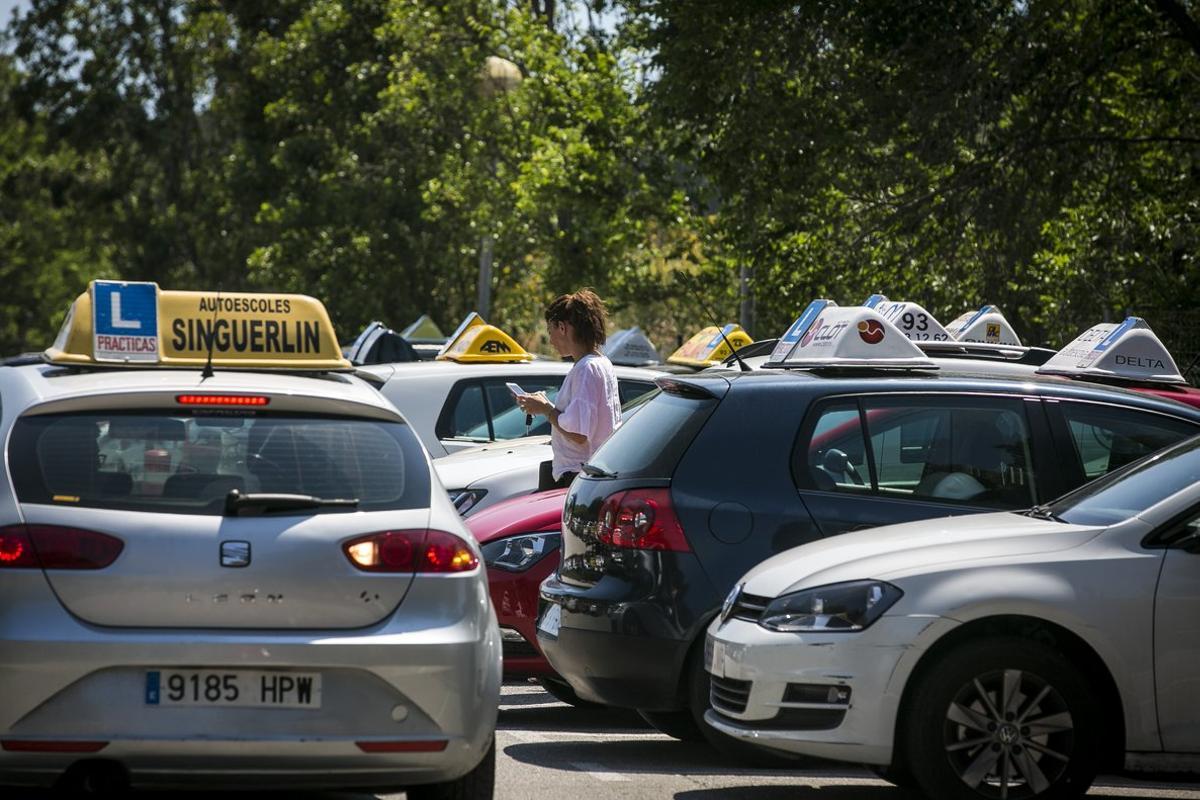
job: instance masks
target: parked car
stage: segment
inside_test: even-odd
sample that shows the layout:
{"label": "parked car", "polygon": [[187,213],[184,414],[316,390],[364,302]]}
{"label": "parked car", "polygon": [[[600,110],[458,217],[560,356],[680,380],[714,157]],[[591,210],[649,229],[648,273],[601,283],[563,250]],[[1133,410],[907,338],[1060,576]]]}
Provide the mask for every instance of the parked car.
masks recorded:
{"label": "parked car", "polygon": [[684,739],[705,735],[702,718],[709,705],[709,682],[703,667],[703,633],[739,576],[771,555],[811,541],[881,524],[1034,506],[1200,430],[1200,409],[1135,392],[1091,383],[1033,376],[988,377],[969,364],[958,371],[945,361],[933,362],[871,308],[826,308],[800,336],[779,368],[674,376],[657,381],[663,390],[601,448],[569,490],[564,510],[561,567],[542,584],[538,642],[553,667],[584,700],[637,709],[659,730]]}
{"label": "parked car", "polygon": [[114,792],[120,787],[407,788],[408,797],[492,797],[501,645],[479,549],[439,484],[418,438],[403,416],[343,360],[323,306],[303,296],[160,291],[156,285],[96,281],[76,302],[45,362],[0,367],[5,457],[0,467],[0,783]]}
{"label": "parked car", "polygon": [[1083,486],[1058,500],[1024,511],[932,520],[866,530],[792,549],[765,561],[739,580],[709,631],[706,661],[712,676],[709,723],[723,733],[756,746],[874,765],[882,774],[936,798],[1058,797],[1083,795],[1099,769],[1194,770],[1200,759],[1200,703],[1195,666],[1200,649],[1196,612],[1200,602],[1200,438],[1190,439]]}

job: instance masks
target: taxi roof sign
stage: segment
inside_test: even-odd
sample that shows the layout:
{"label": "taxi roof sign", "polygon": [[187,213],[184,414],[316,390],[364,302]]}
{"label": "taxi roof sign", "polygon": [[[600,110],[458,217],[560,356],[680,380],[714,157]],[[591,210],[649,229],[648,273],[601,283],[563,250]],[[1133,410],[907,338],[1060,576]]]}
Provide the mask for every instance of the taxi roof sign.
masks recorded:
{"label": "taxi roof sign", "polygon": [[837,307],[837,302],[825,299],[817,299],[812,301],[779,339],[766,363],[773,364],[783,362],[792,351],[800,339],[825,308]]}
{"label": "taxi roof sign", "polygon": [[923,347],[935,348],[941,346],[955,346],[954,340],[950,333],[933,315],[920,305],[914,302],[892,301],[882,294],[872,294],[864,304],[865,307],[874,309],[886,320],[896,326],[898,330],[908,338]]}
{"label": "taxi roof sign", "polygon": [[429,316],[424,314],[398,333],[403,338],[411,342],[430,343],[443,343],[447,337]]}
{"label": "taxi roof sign", "polygon": [[995,305],[984,305],[978,311],[966,312],[945,326],[952,338],[958,342],[1019,347],[1023,345],[1011,325]]}
{"label": "taxi roof sign", "polygon": [[325,307],[313,297],[291,294],[167,291],[150,282],[96,281],[74,301],[53,345],[42,354],[51,363],[66,365],[201,367],[256,369],[349,370],[354,367],[343,357]]}
{"label": "taxi roof sign", "polygon": [[732,355],[731,344],[734,351],[752,343],[752,339],[737,323],[729,323],[721,328],[710,326],[703,329],[688,340],[667,359],[667,363],[703,368],[721,364]]}
{"label": "taxi roof sign", "polygon": [[1186,383],[1171,355],[1143,318],[1129,317],[1120,323],[1102,323],[1090,328],[1061,350],[1038,369],[1037,373],[1095,377],[1105,377],[1158,383],[1181,384]]}
{"label": "taxi roof sign", "polygon": [[462,322],[437,355],[437,360],[449,360],[461,363],[503,363],[532,361],[533,357],[511,337],[497,327],[487,324],[477,312],[471,312]]}
{"label": "taxi roof sign", "polygon": [[636,367],[653,365],[663,363],[657,350],[642,330],[638,326],[634,327],[620,330],[609,337],[604,349],[604,353],[613,364]]}
{"label": "taxi roof sign", "polygon": [[863,306],[826,307],[809,326],[785,360],[772,366],[792,368],[820,368],[937,369],[937,364],[930,359],[894,325],[886,320],[876,310]]}

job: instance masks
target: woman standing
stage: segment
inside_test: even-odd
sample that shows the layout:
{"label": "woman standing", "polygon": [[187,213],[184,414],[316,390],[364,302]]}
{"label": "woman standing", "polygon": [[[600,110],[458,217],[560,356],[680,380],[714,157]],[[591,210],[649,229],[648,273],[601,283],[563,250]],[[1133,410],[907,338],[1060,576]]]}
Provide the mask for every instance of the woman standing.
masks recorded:
{"label": "woman standing", "polygon": [[617,381],[610,360],[598,350],[606,342],[606,311],[600,298],[589,288],[559,297],[548,306],[544,314],[551,343],[561,356],[572,358],[575,362],[565,379],[553,404],[543,392],[517,397],[517,403],[526,413],[545,415],[551,423],[552,472],[556,487],[567,487],[592,455],[611,434],[619,421],[620,407]]}

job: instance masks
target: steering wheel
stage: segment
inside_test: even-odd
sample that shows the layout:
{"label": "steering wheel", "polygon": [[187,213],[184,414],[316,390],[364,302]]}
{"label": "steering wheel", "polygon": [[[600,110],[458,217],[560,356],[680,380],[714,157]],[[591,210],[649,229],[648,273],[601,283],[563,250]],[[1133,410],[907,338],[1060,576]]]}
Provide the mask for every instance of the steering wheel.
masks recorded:
{"label": "steering wheel", "polygon": [[847,476],[854,485],[865,485],[862,477],[855,466],[850,460],[849,456],[843,451],[835,448],[825,451],[822,457],[821,469],[832,476],[837,483],[838,476]]}

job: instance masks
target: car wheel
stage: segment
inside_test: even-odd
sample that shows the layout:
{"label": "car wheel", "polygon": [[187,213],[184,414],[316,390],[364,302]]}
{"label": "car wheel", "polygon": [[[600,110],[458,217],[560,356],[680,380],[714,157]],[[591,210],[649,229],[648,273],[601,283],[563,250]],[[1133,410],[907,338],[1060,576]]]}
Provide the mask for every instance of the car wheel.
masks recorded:
{"label": "car wheel", "polygon": [[930,797],[967,800],[979,798],[1042,799],[1076,797],[1085,793],[1097,774],[1101,719],[1096,710],[1095,694],[1086,678],[1055,649],[1027,639],[1004,637],[969,642],[941,656],[914,688],[905,725],[907,764],[918,784]]}
{"label": "car wheel", "polygon": [[546,677],[539,677],[538,682],[544,690],[558,700],[572,706],[582,708],[601,708],[606,707],[601,704],[581,699],[567,682],[560,678]]}
{"label": "car wheel", "polygon": [[652,727],[661,733],[679,740],[689,742],[701,742],[706,741],[704,735],[695,720],[690,709],[684,709],[675,711],[654,711],[638,710],[638,714]]}
{"label": "car wheel", "polygon": [[456,780],[438,784],[428,784],[409,788],[406,792],[406,800],[492,800],[494,795],[495,773],[495,742],[494,737],[482,761],[472,770]]}

